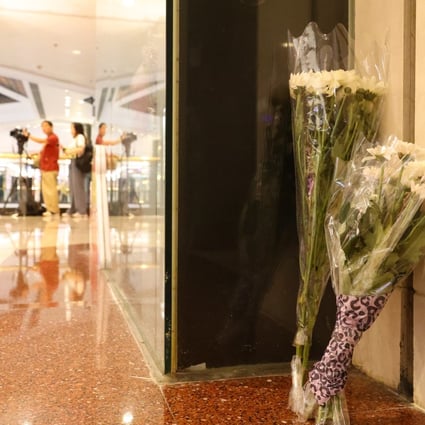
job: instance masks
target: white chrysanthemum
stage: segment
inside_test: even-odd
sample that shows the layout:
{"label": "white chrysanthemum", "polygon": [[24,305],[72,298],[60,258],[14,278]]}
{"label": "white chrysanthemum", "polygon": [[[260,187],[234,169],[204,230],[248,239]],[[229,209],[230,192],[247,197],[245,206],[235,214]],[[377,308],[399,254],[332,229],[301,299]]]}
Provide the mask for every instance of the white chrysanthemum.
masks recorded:
{"label": "white chrysanthemum", "polygon": [[420,161],[425,161],[425,149],[413,143],[401,141],[402,140],[397,139],[395,143],[395,147],[401,155],[407,156],[411,156],[413,158],[417,161],[422,162]]}
{"label": "white chrysanthemum", "polygon": [[341,85],[345,85],[352,80],[358,77],[356,71],[352,70],[345,70],[339,69],[337,70],[332,71],[334,78],[338,80],[339,81]]}
{"label": "white chrysanthemum", "polygon": [[379,167],[372,166],[368,166],[363,168],[362,173],[365,179],[374,181],[379,179],[381,176],[381,168]]}
{"label": "white chrysanthemum", "polygon": [[297,73],[295,74],[291,73],[289,81],[289,83],[291,90],[295,90],[298,87],[302,87],[306,85],[306,81],[305,74],[307,73]]}
{"label": "white chrysanthemum", "polygon": [[347,71],[340,69],[332,71],[322,71],[318,72],[314,71],[302,72],[290,75],[289,83],[291,96],[294,97],[294,91],[299,87],[305,87],[307,91],[312,94],[332,96],[339,87],[349,87],[354,92],[360,88],[370,91],[379,95],[384,95],[386,88],[385,83],[376,79],[376,77],[362,77],[354,70]]}
{"label": "white chrysanthemum", "polygon": [[394,143],[394,148],[402,155],[415,155],[418,151],[417,147],[414,143],[406,142],[403,141],[399,139],[396,139]]}
{"label": "white chrysanthemum", "polygon": [[307,83],[307,91],[310,93],[320,95],[329,95],[329,85],[333,83],[332,81],[332,77],[330,73],[326,71],[321,72],[313,73]]}
{"label": "white chrysanthemum", "polygon": [[360,87],[362,88],[378,95],[382,95],[385,94],[386,90],[386,86],[384,82],[380,80],[379,80],[374,76],[370,77],[361,77],[359,83]]}
{"label": "white chrysanthemum", "polygon": [[389,160],[395,155],[399,156],[398,155],[398,153],[394,146],[388,146],[382,145],[374,148],[370,148],[366,151],[372,156],[365,157],[362,161],[367,161],[372,159],[381,158],[386,158],[384,159]]}
{"label": "white chrysanthemum", "polygon": [[353,70],[349,70],[351,71],[345,71],[342,73],[338,73],[338,79],[340,83],[342,86],[350,88],[353,93],[359,88],[360,82],[360,78],[359,74],[355,71]]}
{"label": "white chrysanthemum", "polygon": [[425,182],[422,182],[418,184],[412,181],[410,187],[412,193],[414,193],[419,196],[420,199],[425,199]]}
{"label": "white chrysanthemum", "polygon": [[290,92],[290,96],[295,99],[295,90],[300,87],[305,87],[306,83],[306,73],[294,73],[296,74],[291,73],[289,81]]}
{"label": "white chrysanthemum", "polygon": [[352,187],[355,189],[352,193],[351,205],[355,215],[358,217],[360,217],[367,211],[370,206],[371,202],[376,202],[379,196],[375,193],[374,189],[377,185],[377,181],[379,178],[378,172],[375,172],[372,168],[374,167],[367,167],[371,174],[368,177],[363,174],[364,168],[362,171],[362,180],[358,182],[359,183]]}
{"label": "white chrysanthemum", "polygon": [[325,95],[330,96],[334,94],[339,87],[355,80],[355,71],[349,71],[337,70],[335,71],[323,71],[317,72],[311,71],[298,73],[290,75],[289,83],[291,95],[294,98],[294,91],[299,87],[304,87],[308,93],[318,95]]}
{"label": "white chrysanthemum", "polygon": [[328,79],[328,88],[327,92],[328,96],[334,95],[341,86],[341,83],[336,73],[338,71],[331,71],[327,79]]}
{"label": "white chrysanthemum", "polygon": [[419,180],[423,180],[425,175],[425,161],[411,161],[405,165],[401,181],[404,186],[409,186],[412,181],[416,182]]}

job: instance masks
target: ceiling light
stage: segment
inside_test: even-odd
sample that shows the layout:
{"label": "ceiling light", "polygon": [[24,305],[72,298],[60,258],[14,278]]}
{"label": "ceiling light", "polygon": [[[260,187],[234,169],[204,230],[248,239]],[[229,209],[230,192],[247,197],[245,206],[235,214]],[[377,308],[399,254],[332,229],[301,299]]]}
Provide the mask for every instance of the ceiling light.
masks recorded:
{"label": "ceiling light", "polygon": [[133,6],[135,2],[133,1],[135,0],[123,0],[122,2],[124,6],[129,7]]}
{"label": "ceiling light", "polygon": [[122,424],[130,424],[132,423],[134,418],[132,413],[130,412],[126,412],[123,416],[122,420]]}
{"label": "ceiling light", "polygon": [[72,54],[76,55],[80,55],[81,53],[81,51],[79,50],[74,50],[73,49]]}

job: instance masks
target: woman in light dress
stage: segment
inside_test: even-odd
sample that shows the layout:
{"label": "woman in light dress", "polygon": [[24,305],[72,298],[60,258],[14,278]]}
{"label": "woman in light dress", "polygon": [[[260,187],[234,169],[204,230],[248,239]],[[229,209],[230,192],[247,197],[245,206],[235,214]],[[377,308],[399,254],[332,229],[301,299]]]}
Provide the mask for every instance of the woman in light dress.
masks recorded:
{"label": "woman in light dress", "polygon": [[69,187],[70,191],[71,205],[68,211],[62,214],[62,216],[70,216],[74,218],[78,218],[87,217],[87,195],[85,187],[85,173],[79,170],[76,164],[76,158],[83,153],[87,142],[84,132],[84,128],[81,123],[73,122],[71,125],[71,132],[73,139],[71,143],[66,147],[62,148],[64,153],[71,158],[69,169]]}

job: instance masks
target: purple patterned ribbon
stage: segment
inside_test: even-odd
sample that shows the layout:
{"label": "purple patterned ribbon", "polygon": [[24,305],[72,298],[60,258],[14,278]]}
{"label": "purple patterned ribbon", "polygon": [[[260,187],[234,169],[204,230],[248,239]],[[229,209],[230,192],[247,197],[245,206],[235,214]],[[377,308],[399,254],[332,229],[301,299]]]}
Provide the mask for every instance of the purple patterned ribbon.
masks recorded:
{"label": "purple patterned ribbon", "polygon": [[309,385],[319,405],[323,405],[333,396],[339,393],[345,386],[347,379],[347,369],[351,365],[354,348],[360,339],[362,335],[374,322],[384,307],[391,293],[388,294],[376,296],[357,296],[341,295],[337,296],[337,313],[335,326],[329,343],[321,360],[315,364],[309,374]]}

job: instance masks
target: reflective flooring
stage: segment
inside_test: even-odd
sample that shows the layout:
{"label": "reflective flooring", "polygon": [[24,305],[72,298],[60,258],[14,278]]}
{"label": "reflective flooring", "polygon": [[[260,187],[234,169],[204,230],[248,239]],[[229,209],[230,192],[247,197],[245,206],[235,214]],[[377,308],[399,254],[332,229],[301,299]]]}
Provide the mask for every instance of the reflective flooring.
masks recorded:
{"label": "reflective flooring", "polygon": [[[0,223],[0,425],[56,425],[177,424],[296,424],[296,419],[287,407],[290,378],[282,366],[247,369],[229,368],[196,375],[155,379],[124,318],[125,304],[134,304],[141,320],[151,320],[152,344],[161,344],[161,337],[158,333],[161,312],[157,318],[147,306],[157,303],[160,296],[153,282],[160,273],[161,248],[152,248],[152,238],[161,233],[155,219],[129,223],[127,219],[111,218],[113,259],[116,265],[109,273],[97,273],[96,257],[89,243],[94,224],[88,219],[44,219],[37,217],[12,218],[2,216]],[[354,371],[349,381],[347,392],[352,425],[424,425],[425,414],[392,392]],[[136,258],[140,259],[140,268],[136,264]],[[115,286],[111,291],[111,279]]]}

